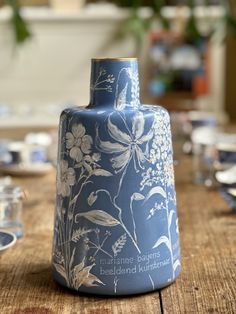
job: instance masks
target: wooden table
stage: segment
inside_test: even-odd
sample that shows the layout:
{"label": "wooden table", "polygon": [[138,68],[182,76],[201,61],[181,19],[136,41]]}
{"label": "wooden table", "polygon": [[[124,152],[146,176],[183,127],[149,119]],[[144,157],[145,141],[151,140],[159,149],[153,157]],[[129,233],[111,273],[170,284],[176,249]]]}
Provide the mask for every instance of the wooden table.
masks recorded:
{"label": "wooden table", "polygon": [[172,285],[165,289],[144,295],[122,298],[108,298],[81,296],[64,289],[54,283],[52,279],[50,266],[54,202],[55,173],[41,178],[16,179],[15,183],[24,186],[29,192],[29,196],[24,206],[24,225],[25,237],[17,243],[15,247],[0,255],[0,314],[52,314],[68,313],[81,314],[111,314],[130,313],[139,314],[168,313],[173,314],[182,313],[236,313],[236,215],[232,214],[217,191],[210,191],[203,187],[191,185],[191,159],[184,158],[176,168],[177,186],[177,193],[182,251],[182,272],[180,278]]}

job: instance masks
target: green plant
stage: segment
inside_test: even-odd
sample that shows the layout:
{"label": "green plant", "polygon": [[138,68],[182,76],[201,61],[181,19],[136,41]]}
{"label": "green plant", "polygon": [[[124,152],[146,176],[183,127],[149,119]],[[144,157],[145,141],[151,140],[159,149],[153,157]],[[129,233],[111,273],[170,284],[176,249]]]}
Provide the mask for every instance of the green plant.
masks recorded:
{"label": "green plant", "polygon": [[[166,0],[143,1],[139,0],[125,1],[127,0],[115,0],[115,3],[121,6],[126,7],[131,7],[131,11],[130,16],[124,24],[121,30],[122,35],[130,34],[135,38],[137,50],[138,52],[145,34],[151,29],[153,21],[158,18],[164,29],[169,29],[170,25],[169,24],[169,20],[164,17],[161,12],[162,7],[166,5]],[[152,12],[149,18],[144,19],[140,16],[139,11],[140,7],[144,5],[144,4],[149,6]]]}
{"label": "green plant", "polygon": [[[134,0],[130,1],[126,0],[114,0],[115,3],[121,6],[131,8],[131,12],[130,16],[124,25],[122,29],[122,35],[131,34],[135,38],[137,46],[137,51],[138,51],[143,39],[145,34],[153,28],[153,22],[158,21],[159,25],[164,29],[169,29],[170,25],[169,20],[164,17],[162,8],[168,4],[168,0],[148,0],[144,1],[140,0]],[[182,35],[184,37],[188,40],[192,41],[196,41],[202,36],[198,28],[196,20],[194,13],[195,5],[195,0],[186,0],[186,4],[190,10],[190,15],[186,23],[186,26]],[[227,26],[227,29],[230,29],[236,36],[236,19],[233,14],[233,9],[232,0],[221,0],[221,4],[225,11],[224,17],[222,18],[221,25]],[[151,16],[147,19],[145,19],[140,16],[139,11],[140,7],[145,5],[149,7],[151,11]],[[210,36],[216,29],[215,25],[212,25],[212,28],[209,34]],[[209,5],[209,0],[205,0],[205,6]]]}
{"label": "green plant", "polygon": [[19,4],[17,0],[5,0],[5,3],[11,7],[12,11],[12,25],[14,30],[15,38],[17,43],[20,44],[26,41],[31,35],[28,25],[22,17],[20,13],[20,8]]}

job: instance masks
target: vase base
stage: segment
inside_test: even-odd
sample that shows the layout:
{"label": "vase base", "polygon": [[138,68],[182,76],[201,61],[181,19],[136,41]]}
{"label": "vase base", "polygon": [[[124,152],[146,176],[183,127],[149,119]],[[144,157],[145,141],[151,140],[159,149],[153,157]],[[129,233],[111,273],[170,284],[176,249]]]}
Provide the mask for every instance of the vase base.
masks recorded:
{"label": "vase base", "polygon": [[70,291],[76,294],[81,295],[91,296],[110,297],[126,296],[139,295],[153,292],[166,288],[174,283],[179,276],[179,272],[174,279],[168,282],[165,282],[161,283],[155,287],[154,288],[154,289],[149,286],[145,287],[141,287],[133,289],[125,290],[120,289],[120,290],[116,292],[116,293],[112,290],[99,289],[98,287],[89,288],[85,287],[82,287],[77,290],[71,287],[66,286],[64,282],[58,278],[53,278],[56,283]]}

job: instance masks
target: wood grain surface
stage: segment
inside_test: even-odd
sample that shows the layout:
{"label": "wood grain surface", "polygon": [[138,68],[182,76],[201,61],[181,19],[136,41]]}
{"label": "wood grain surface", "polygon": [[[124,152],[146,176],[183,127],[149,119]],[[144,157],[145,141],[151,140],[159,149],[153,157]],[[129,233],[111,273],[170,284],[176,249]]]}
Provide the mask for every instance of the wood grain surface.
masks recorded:
{"label": "wood grain surface", "polygon": [[182,259],[182,272],[180,277],[175,284],[161,291],[161,299],[164,313],[189,313],[236,313],[236,214],[232,214],[226,204],[217,191],[212,191],[202,187],[191,184],[191,160],[186,159],[176,168],[177,186],[177,195],[179,215]]}
{"label": "wood grain surface", "polygon": [[185,158],[176,166],[177,188],[177,194],[181,240],[182,262],[182,274],[176,282],[164,290],[137,296],[120,298],[106,298],[82,295],[74,293],[59,286],[52,280],[50,265],[55,191],[55,173],[39,178],[14,179],[15,183],[24,187],[28,192],[28,197],[24,204],[24,237],[12,248],[0,255],[0,314],[100,314],[126,314],[131,313],[136,314],[181,313],[236,313],[236,215],[232,214],[217,191],[210,191],[203,187],[191,185],[191,159]]}

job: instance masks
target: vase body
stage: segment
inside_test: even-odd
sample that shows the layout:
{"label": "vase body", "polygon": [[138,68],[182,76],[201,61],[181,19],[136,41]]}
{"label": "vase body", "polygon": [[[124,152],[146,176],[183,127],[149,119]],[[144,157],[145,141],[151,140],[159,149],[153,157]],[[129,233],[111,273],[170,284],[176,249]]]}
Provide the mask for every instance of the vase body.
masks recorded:
{"label": "vase body", "polygon": [[57,193],[52,264],[54,279],[62,285],[81,292],[105,295],[125,295],[146,292],[162,288],[173,282],[180,272],[180,255],[173,167],[171,134],[169,116],[166,110],[158,106],[141,105],[139,99],[139,86],[137,60],[133,59],[105,60],[92,60],[90,92],[90,105],[84,108],[70,108],[63,111],[60,118],[57,181]]}

